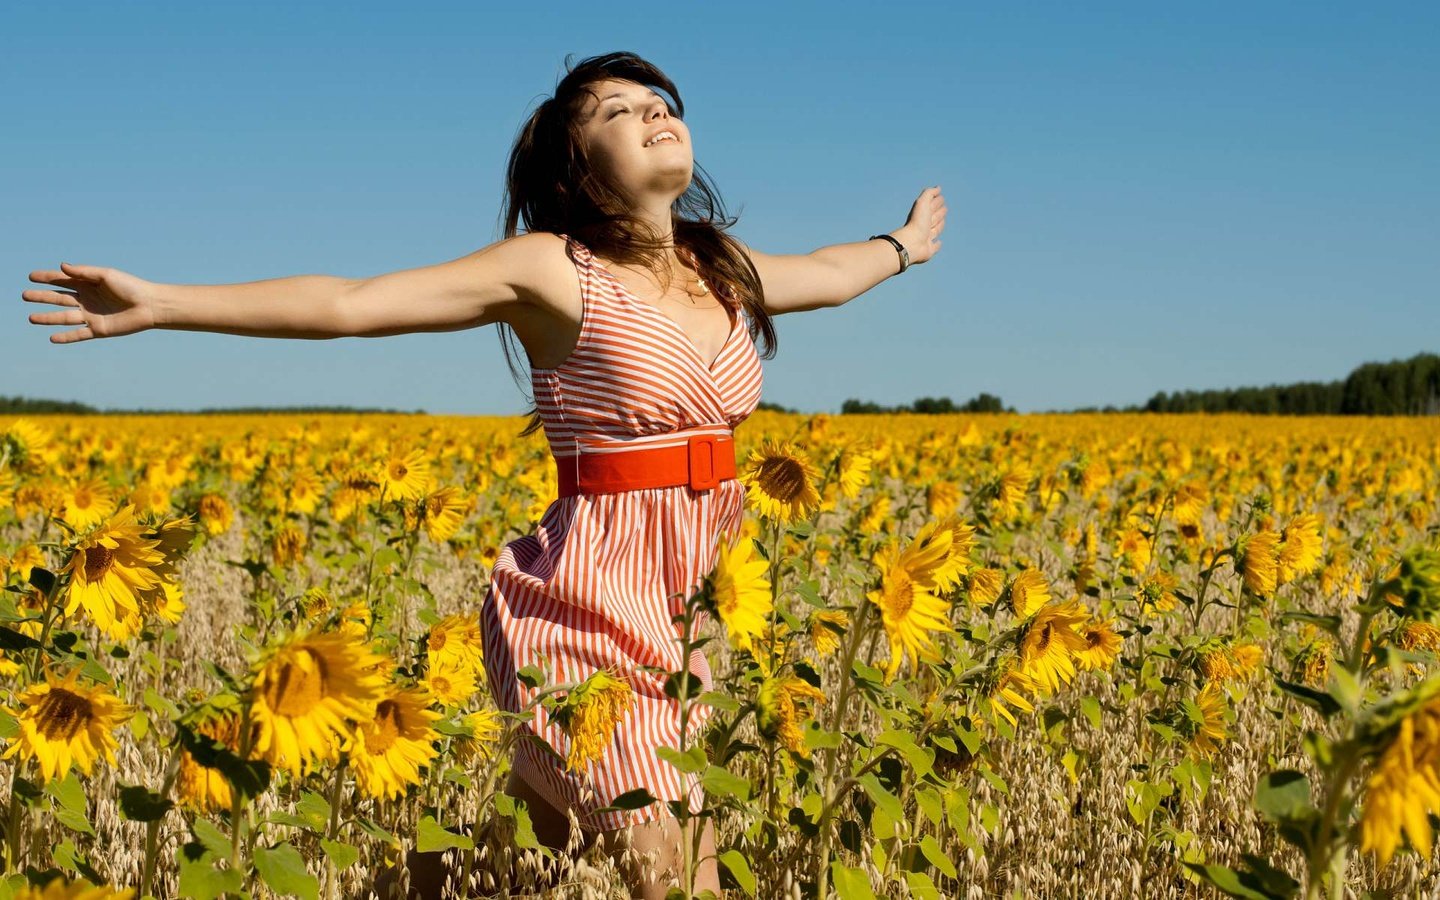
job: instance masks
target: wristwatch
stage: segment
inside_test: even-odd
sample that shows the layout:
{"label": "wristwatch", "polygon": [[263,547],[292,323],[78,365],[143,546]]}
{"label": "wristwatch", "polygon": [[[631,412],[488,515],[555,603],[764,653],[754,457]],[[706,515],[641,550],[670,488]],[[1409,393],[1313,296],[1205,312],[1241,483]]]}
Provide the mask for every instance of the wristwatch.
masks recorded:
{"label": "wristwatch", "polygon": [[900,258],[900,268],[898,273],[903,273],[910,263],[908,251],[899,241],[889,234],[878,234],[870,237],[869,240],[880,239],[884,239],[891,243],[895,248]]}

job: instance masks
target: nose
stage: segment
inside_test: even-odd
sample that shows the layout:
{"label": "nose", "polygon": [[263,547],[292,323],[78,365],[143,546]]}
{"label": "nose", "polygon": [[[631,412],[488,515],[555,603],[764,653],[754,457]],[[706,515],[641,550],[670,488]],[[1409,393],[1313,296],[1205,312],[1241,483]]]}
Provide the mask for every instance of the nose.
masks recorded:
{"label": "nose", "polygon": [[[651,101],[651,113],[658,113],[662,116],[668,118],[668,108],[666,102],[661,98],[656,98]],[[651,115],[649,121],[653,121],[660,116]]]}

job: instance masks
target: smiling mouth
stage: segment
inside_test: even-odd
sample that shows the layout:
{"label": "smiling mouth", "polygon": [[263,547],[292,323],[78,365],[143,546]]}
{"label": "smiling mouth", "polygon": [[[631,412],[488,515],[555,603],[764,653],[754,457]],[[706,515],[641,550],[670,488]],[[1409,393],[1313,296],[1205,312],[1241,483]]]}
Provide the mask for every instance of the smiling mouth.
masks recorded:
{"label": "smiling mouth", "polygon": [[678,136],[673,135],[673,133],[664,133],[669,136],[659,138],[658,140],[654,139],[641,146],[647,148],[665,143],[679,143]]}

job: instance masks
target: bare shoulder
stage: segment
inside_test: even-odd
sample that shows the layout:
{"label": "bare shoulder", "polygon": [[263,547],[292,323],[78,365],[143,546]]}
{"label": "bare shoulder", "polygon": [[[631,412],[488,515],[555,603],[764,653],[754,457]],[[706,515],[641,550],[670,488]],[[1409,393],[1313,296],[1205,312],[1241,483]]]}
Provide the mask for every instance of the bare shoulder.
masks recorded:
{"label": "bare shoulder", "polygon": [[516,298],[522,301],[509,310],[505,318],[526,350],[533,366],[548,366],[550,361],[565,358],[577,340],[583,318],[583,304],[577,270],[567,251],[567,241],[557,233],[538,231],[515,236],[478,252],[484,254],[493,252],[502,255],[495,261],[497,268],[508,272]]}
{"label": "bare shoulder", "polygon": [[566,253],[565,239],[551,232],[530,232],[502,240],[476,251],[464,259],[480,273],[477,282],[504,286],[512,296],[516,308],[534,307],[543,310],[553,310],[564,307],[568,270],[573,268]]}

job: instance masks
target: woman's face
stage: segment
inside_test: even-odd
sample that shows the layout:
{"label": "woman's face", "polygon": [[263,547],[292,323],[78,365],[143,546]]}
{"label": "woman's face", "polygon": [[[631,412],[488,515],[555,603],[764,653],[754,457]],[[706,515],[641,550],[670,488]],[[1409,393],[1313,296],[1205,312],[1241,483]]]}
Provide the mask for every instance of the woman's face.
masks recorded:
{"label": "woman's face", "polygon": [[[662,199],[667,204],[682,194],[690,184],[693,172],[693,154],[688,130],[683,122],[673,114],[664,98],[646,86],[629,81],[607,79],[593,84],[580,113],[582,139],[591,165],[623,194],[638,204],[648,199]],[[646,144],[655,135],[667,131],[675,137]]]}

